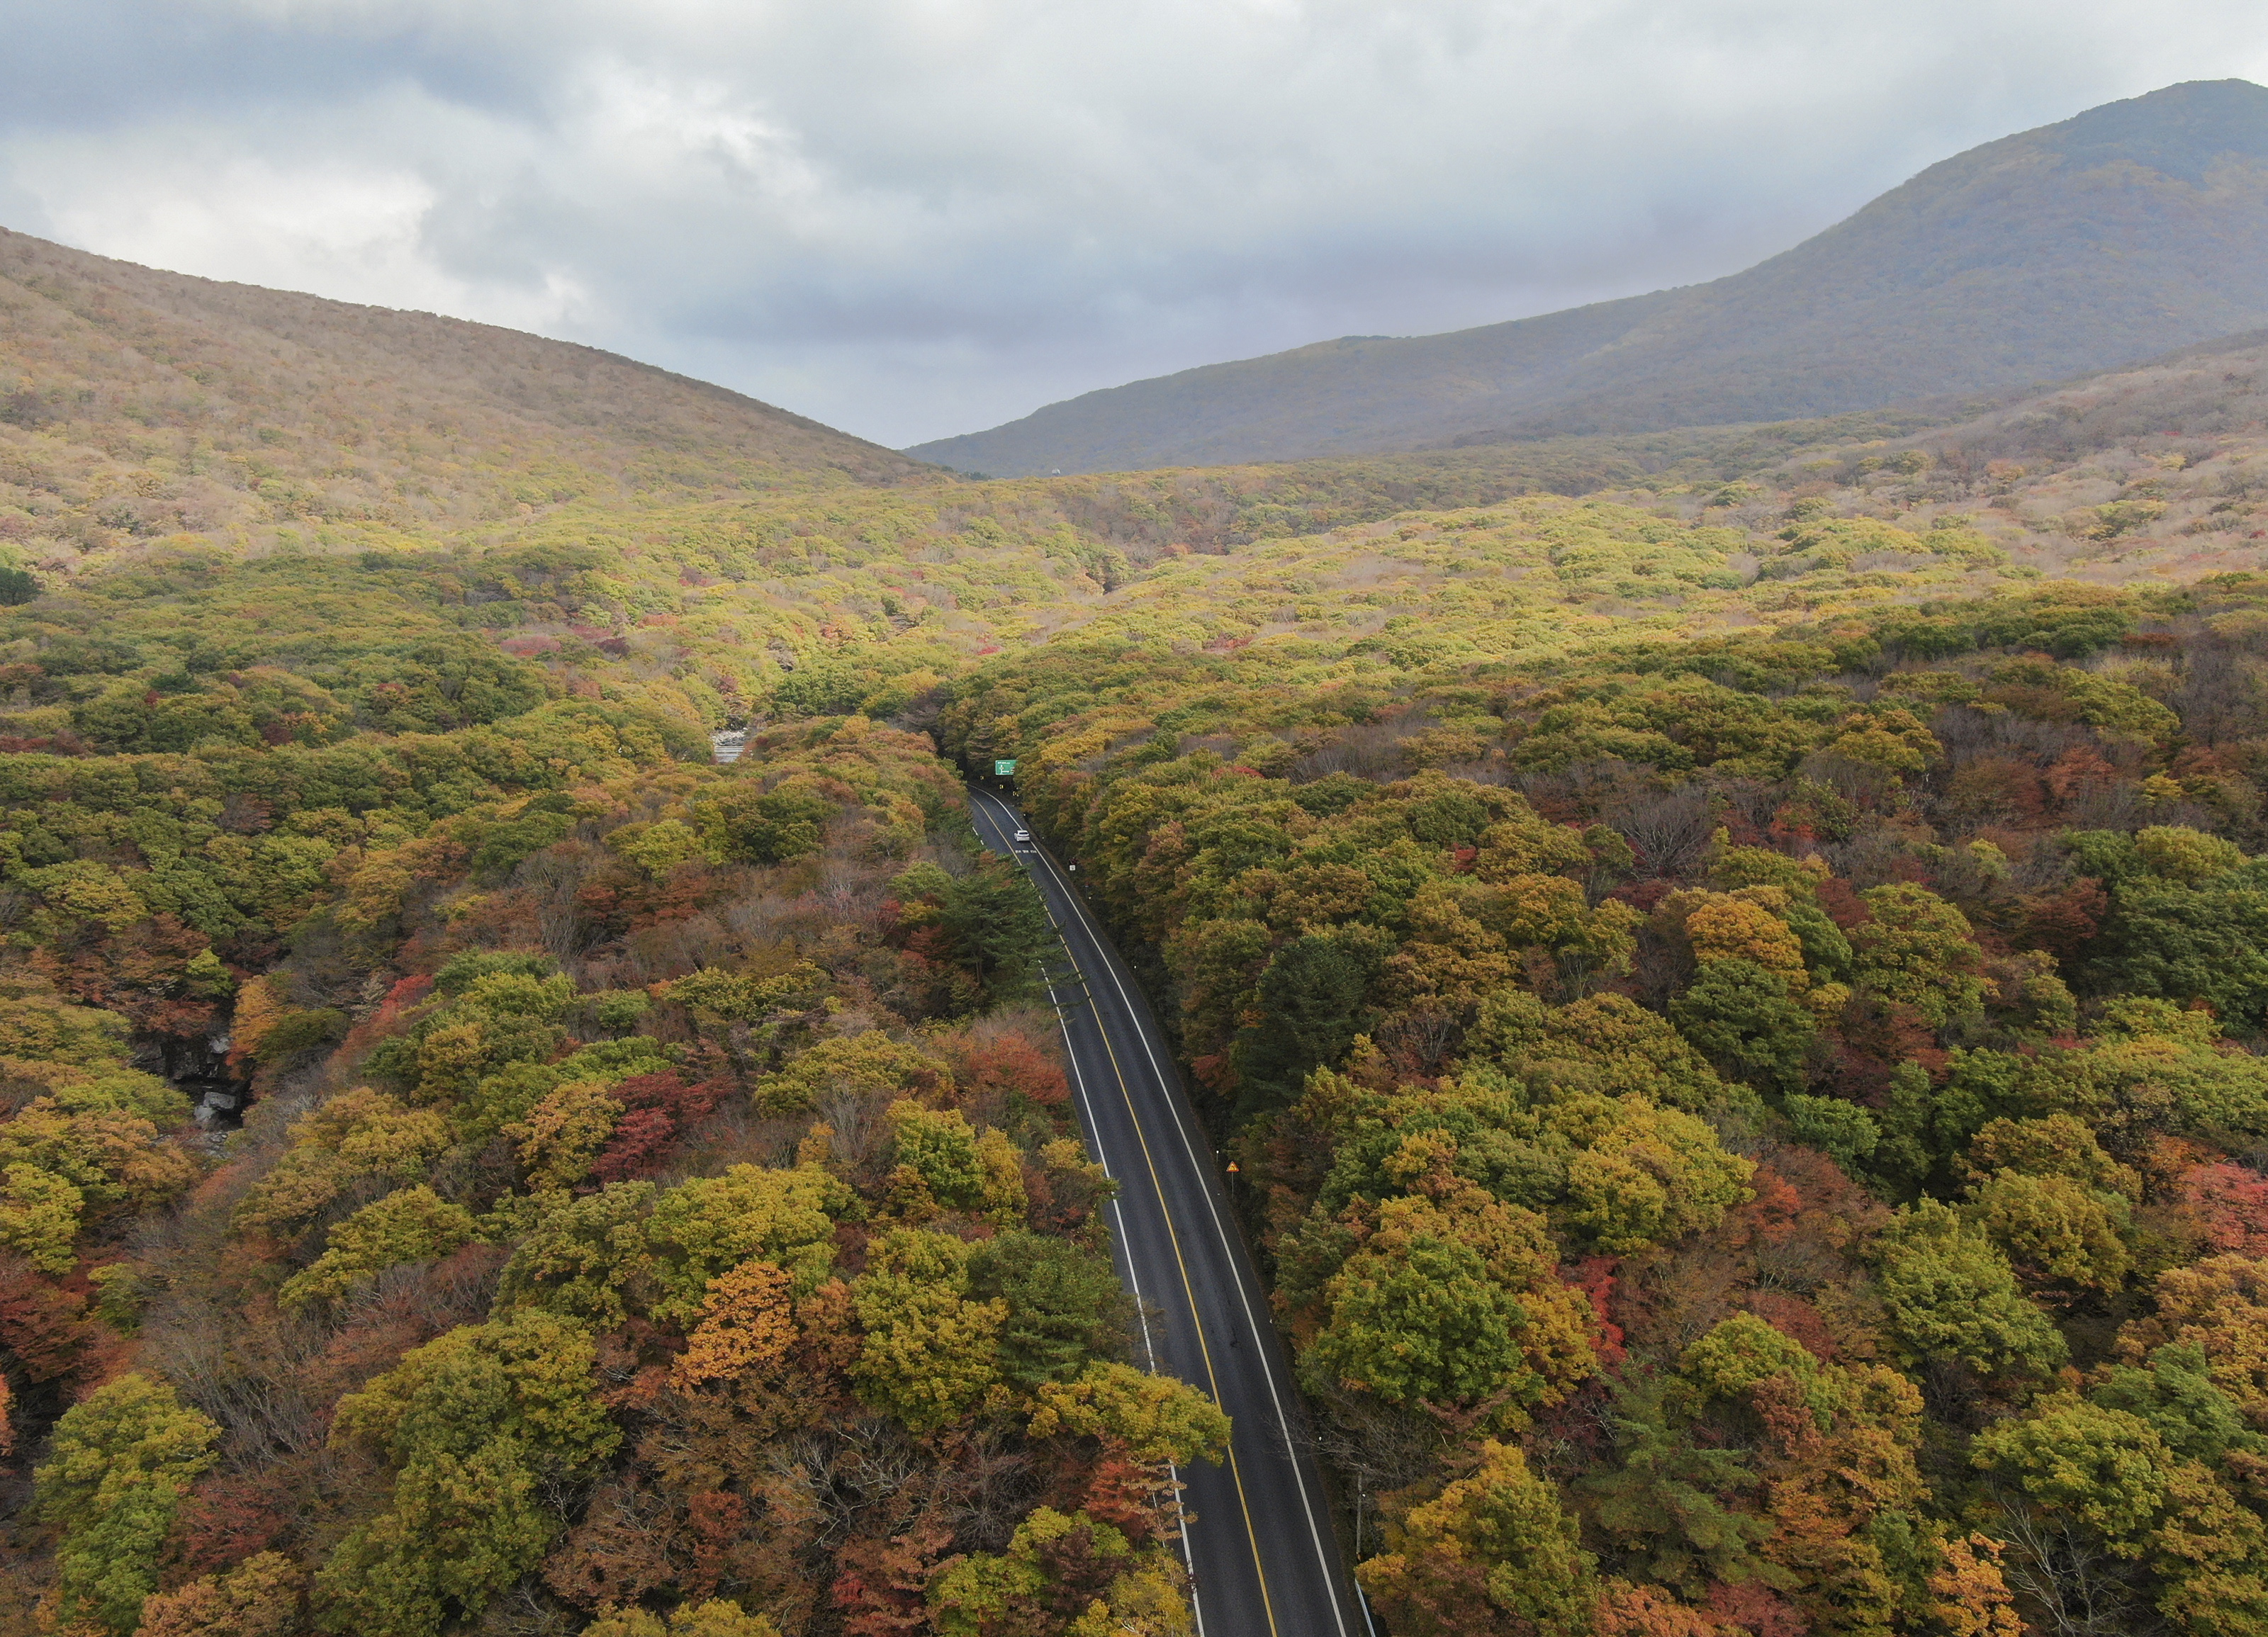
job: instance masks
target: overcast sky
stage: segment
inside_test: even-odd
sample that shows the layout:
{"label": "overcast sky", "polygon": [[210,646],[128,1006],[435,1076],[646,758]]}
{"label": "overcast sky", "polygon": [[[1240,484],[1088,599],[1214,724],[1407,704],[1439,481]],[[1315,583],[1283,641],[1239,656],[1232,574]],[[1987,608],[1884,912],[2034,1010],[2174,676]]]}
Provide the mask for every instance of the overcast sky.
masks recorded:
{"label": "overcast sky", "polygon": [[893,445],[982,428],[1090,388],[1346,334],[1415,334],[1484,323],[1723,275],[1789,246],[1933,161],[1972,144],[2184,78],[2268,77],[2268,15],[2252,0],[0,0],[0,224],[162,268],[484,319],[602,345],[730,385]]}

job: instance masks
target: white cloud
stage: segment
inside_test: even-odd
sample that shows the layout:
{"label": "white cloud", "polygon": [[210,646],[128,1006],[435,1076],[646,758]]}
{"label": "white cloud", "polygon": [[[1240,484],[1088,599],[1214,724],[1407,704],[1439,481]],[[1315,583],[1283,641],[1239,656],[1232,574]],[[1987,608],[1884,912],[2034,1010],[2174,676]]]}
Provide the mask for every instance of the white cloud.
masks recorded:
{"label": "white cloud", "polygon": [[423,240],[423,226],[438,196],[417,174],[327,160],[295,166],[257,157],[230,155],[210,162],[176,152],[142,155],[129,180],[103,183],[87,177],[82,165],[58,161],[33,185],[57,238],[117,257],[249,283],[316,292],[339,299],[455,313],[521,328],[572,328],[590,305],[571,275],[551,270],[534,287],[497,285],[453,275],[436,261]]}
{"label": "white cloud", "polygon": [[976,429],[1092,385],[1344,333],[1410,333],[1481,322],[1724,273],[1785,246],[1947,152],[2174,80],[2268,70],[2254,8],[2228,0],[2176,0],[2153,10],[2044,0],[1926,0],[1869,10],[1794,0],[664,0],[630,8],[593,0],[90,0],[67,10],[17,0],[34,92],[0,109],[0,207],[42,216],[8,224],[152,264],[568,334],[711,377],[891,443]]}

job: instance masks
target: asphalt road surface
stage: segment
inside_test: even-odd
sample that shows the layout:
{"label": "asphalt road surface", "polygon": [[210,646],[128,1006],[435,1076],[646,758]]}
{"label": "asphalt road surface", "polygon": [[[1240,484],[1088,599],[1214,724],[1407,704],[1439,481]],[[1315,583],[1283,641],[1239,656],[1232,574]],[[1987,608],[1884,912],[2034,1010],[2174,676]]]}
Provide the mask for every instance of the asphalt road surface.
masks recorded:
{"label": "asphalt road surface", "polygon": [[1217,1157],[1182,1088],[1166,1041],[1139,988],[1057,863],[1035,845],[1011,840],[1025,821],[1013,807],[989,790],[970,791],[979,835],[993,850],[1015,855],[1034,878],[1078,974],[1053,989],[1072,1068],[1073,1091],[1093,1155],[1121,1184],[1112,1208],[1119,1273],[1151,1312],[1138,1341],[1149,1367],[1202,1387],[1233,1420],[1232,1450],[1225,1464],[1183,1470],[1184,1551],[1193,1578],[1201,1637],[1370,1637],[1371,1628],[1350,1581],[1327,1515],[1307,1425],[1256,1269],[1233,1222]]}

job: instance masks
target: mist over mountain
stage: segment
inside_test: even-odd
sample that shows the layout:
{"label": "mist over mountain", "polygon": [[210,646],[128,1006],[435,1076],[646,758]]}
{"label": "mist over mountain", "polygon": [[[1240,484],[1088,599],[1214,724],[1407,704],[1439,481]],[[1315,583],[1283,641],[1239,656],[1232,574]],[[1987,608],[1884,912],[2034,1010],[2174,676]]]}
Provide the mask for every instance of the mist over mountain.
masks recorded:
{"label": "mist over mountain", "polygon": [[1346,338],[1088,393],[997,429],[918,445],[907,452],[962,469],[1001,474],[1114,470],[1408,450],[1455,444],[1827,415],[1936,394],[1989,391],[2115,366],[2268,322],[2268,90],[2242,80],[2186,83],[1989,143],[1940,163],[1807,242],[1744,272],[1711,283],[1437,336]]}

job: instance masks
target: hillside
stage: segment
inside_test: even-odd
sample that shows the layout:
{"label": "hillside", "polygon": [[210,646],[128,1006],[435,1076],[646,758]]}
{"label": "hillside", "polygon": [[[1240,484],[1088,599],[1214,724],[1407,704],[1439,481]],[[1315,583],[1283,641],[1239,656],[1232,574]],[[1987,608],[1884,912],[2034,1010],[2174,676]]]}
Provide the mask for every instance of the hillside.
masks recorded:
{"label": "hillside", "polygon": [[1823,233],[1746,272],[1700,285],[1439,336],[1347,339],[1093,393],[988,431],[924,444],[909,452],[958,468],[1000,474],[1119,470],[1410,449],[1463,440],[1637,430],[1830,415],[1931,395],[1987,391],[2109,367],[2268,322],[2268,89],[2230,81],[2182,84],[1979,147],[1936,165]]}
{"label": "hillside", "polygon": [[62,537],[0,512],[0,534],[83,549],[110,540],[234,528],[256,530],[278,518],[445,525],[514,515],[515,507],[585,495],[733,491],[812,480],[888,483],[924,475],[917,463],[733,393],[590,349],[425,313],[395,312],[160,272],[0,230],[0,434],[41,432],[40,447],[8,435],[0,480],[49,496],[96,500],[90,514],[63,518]]}

